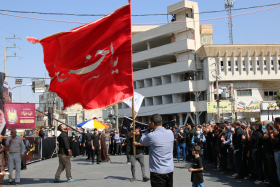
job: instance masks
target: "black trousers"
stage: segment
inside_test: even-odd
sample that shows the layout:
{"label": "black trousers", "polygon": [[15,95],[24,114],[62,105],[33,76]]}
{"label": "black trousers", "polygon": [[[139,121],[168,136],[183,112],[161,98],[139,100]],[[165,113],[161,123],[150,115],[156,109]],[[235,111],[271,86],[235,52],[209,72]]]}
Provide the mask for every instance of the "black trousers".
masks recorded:
{"label": "black trousers", "polygon": [[116,143],[116,150],[115,154],[120,155],[122,155],[122,144],[120,143]]}
{"label": "black trousers", "polygon": [[21,169],[26,169],[26,153],[25,151],[23,158],[21,160]]}
{"label": "black trousers", "polygon": [[150,175],[151,187],[173,187],[173,172],[166,174],[161,174],[150,172]]}
{"label": "black trousers", "polygon": [[99,163],[99,146],[94,146],[94,150],[92,150],[92,163],[94,163],[95,154],[96,156],[97,154],[97,163]]}
{"label": "black trousers", "polygon": [[86,150],[88,157],[89,160],[92,156],[91,152],[92,154],[92,149],[91,142],[90,141],[86,142],[85,146],[86,144]]}

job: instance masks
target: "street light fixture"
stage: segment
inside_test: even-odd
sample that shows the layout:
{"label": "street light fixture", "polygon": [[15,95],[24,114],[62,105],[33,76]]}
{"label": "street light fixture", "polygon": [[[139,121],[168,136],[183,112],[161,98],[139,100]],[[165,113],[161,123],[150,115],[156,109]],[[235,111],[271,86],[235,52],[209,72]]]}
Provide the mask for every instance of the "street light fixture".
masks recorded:
{"label": "street light fixture", "polygon": [[21,85],[22,83],[22,79],[15,79],[15,84]]}

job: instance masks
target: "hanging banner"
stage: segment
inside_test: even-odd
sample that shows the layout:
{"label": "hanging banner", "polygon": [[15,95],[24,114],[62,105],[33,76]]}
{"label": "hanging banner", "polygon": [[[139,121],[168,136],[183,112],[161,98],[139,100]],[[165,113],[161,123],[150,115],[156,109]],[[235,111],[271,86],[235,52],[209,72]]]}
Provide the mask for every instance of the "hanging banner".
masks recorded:
{"label": "hanging banner", "polygon": [[[144,98],[145,98],[144,96],[136,92],[134,92],[134,109],[137,114],[139,111]],[[123,102],[126,103],[131,109],[132,107],[132,99],[129,99]]]}
{"label": "hanging banner", "polygon": [[236,112],[260,112],[260,105],[259,101],[238,101],[237,104],[237,108]]}
{"label": "hanging banner", "polygon": [[[219,103],[220,113],[231,113],[232,111],[232,103],[230,102],[221,102]],[[207,113],[217,113],[217,102],[207,102]]]}
{"label": "hanging banner", "polygon": [[5,103],[5,110],[6,128],[9,129],[13,128],[20,129],[36,129],[35,106],[35,104],[33,103]]}

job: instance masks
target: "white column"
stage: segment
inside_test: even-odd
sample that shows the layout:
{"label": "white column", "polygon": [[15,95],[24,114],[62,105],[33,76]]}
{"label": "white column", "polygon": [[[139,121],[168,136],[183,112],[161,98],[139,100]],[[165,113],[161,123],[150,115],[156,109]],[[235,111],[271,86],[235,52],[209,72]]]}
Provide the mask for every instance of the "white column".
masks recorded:
{"label": "white column", "polygon": [[178,114],[179,118],[179,127],[183,126],[183,114],[181,113]]}

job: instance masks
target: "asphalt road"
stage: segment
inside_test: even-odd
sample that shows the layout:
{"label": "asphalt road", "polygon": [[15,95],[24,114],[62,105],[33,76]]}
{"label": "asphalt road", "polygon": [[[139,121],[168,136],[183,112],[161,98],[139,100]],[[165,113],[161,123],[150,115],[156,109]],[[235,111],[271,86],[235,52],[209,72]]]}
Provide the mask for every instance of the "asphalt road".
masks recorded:
{"label": "asphalt road", "polygon": [[[76,158],[71,158],[72,170],[72,177],[78,181],[71,183],[66,182],[66,176],[64,171],[61,176],[61,180],[65,181],[62,183],[53,183],[55,173],[58,166],[58,158],[54,158],[31,164],[27,166],[27,170],[21,171],[21,181],[20,186],[60,186],[73,186],[84,187],[89,186],[112,187],[129,187],[134,186],[140,187],[144,186],[146,187],[150,186],[150,182],[142,182],[142,176],[139,162],[136,165],[136,181],[130,183],[131,174],[130,165],[126,164],[126,155],[120,156],[111,156],[111,162],[92,165],[90,160],[86,160],[86,158],[81,156]],[[229,175],[218,175],[219,172],[213,169],[212,165],[206,164],[206,169],[204,173],[204,186],[209,187],[227,186],[242,187],[255,186],[253,182],[246,180],[237,180]],[[174,175],[174,187],[191,186],[190,178],[192,174],[188,172],[188,168],[192,165],[189,163],[175,162]],[[145,155],[146,175],[150,176],[149,167],[149,159],[148,155]],[[8,181],[6,176],[2,185],[7,185]]]}

